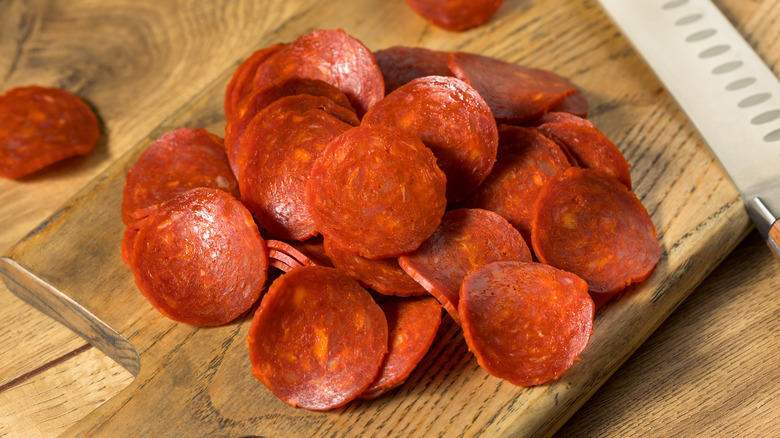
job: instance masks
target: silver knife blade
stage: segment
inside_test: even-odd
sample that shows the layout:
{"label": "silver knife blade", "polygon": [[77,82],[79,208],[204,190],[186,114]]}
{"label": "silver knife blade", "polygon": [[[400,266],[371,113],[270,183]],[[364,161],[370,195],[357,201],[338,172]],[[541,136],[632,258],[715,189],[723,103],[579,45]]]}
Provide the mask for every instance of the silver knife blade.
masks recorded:
{"label": "silver knife blade", "polygon": [[596,0],[667,90],[706,143],[741,194],[752,220],[779,260],[780,210],[780,81],[715,5],[709,0]]}

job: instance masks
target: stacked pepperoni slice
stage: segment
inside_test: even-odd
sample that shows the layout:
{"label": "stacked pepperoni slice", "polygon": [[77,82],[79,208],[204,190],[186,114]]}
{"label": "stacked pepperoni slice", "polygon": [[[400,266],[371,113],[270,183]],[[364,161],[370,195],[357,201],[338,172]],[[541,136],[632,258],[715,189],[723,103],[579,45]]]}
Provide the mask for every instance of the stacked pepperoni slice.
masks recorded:
{"label": "stacked pepperoni slice", "polygon": [[660,255],[652,221],[632,191],[626,158],[593,124],[585,120],[587,100],[571,83],[553,73],[474,54],[437,52],[421,48],[394,47],[373,53],[342,30],[321,30],[258,50],[237,68],[225,92],[226,133],[224,142],[201,130],[177,129],[155,142],[128,173],[122,215],[128,228],[123,241],[123,260],[131,266],[140,290],[166,316],[195,325],[220,324],[246,313],[265,287],[267,267],[277,274],[254,314],[247,341],[254,375],[285,403],[315,410],[334,409],[356,398],[374,398],[403,384],[425,355],[435,338],[444,310],[462,328],[467,345],[487,372],[521,386],[540,385],[560,377],[584,349],[592,332],[593,294],[608,295],[649,277]]}

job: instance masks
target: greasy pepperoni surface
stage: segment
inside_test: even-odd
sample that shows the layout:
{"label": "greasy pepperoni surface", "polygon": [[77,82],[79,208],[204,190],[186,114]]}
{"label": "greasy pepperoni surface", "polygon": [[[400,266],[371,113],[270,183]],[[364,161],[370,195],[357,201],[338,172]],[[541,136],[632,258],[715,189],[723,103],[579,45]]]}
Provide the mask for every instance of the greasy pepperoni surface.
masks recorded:
{"label": "greasy pepperoni surface", "polygon": [[441,319],[441,306],[432,296],[403,298],[383,297],[378,302],[386,317],[389,331],[389,341],[388,352],[376,380],[358,397],[366,399],[373,399],[401,385],[408,377],[425,355],[434,341]]}
{"label": "greasy pepperoni surface", "polygon": [[459,309],[464,337],[480,366],[492,375],[521,386],[539,385],[558,378],[569,368],[587,344],[592,331],[594,304],[587,292],[587,284],[575,275],[540,263],[497,262],[474,271],[464,279],[460,292],[461,299]]}
{"label": "greasy pepperoni surface", "polygon": [[533,205],[542,187],[552,176],[562,172],[570,166],[567,157],[555,143],[547,138],[534,128],[526,128],[504,125],[500,131],[497,161],[491,173],[472,195],[461,204],[465,207],[486,209],[498,213],[519,230],[526,242],[530,245]]}
{"label": "greasy pepperoni surface", "polygon": [[60,89],[31,86],[11,89],[0,96],[0,176],[13,179],[20,178],[54,163],[73,156],[89,154],[97,143],[100,135],[97,117],[88,105],[75,95]]}
{"label": "greasy pepperoni surface", "polygon": [[630,189],[632,187],[629,166],[624,156],[612,141],[592,125],[576,121],[563,121],[559,122],[545,123],[537,128],[546,135],[557,142],[570,153],[580,167],[599,170],[616,179]]}
{"label": "greasy pepperoni surface", "polygon": [[563,173],[552,178],[542,190],[535,206],[532,227],[532,242],[534,251],[540,261],[576,274],[587,282],[591,293],[611,293],[619,291],[632,283],[644,281],[652,272],[660,259],[660,249],[656,237],[656,230],[647,212],[634,193],[616,180],[589,169],[570,168]]}
{"label": "greasy pepperoni surface", "polygon": [[126,175],[123,194],[122,217],[125,224],[131,226],[138,218],[137,212],[170,199],[192,188],[199,187],[208,187],[223,190],[234,196],[239,197],[238,184],[229,166],[222,139],[203,129],[180,128],[166,133],[150,145],[138,159]]}
{"label": "greasy pepperoni surface", "polygon": [[346,94],[359,116],[363,115],[368,109],[385,95],[383,76],[372,54],[363,43],[347,34],[341,29],[335,30],[318,30],[302,36],[270,58],[258,68],[254,82],[256,87],[291,76],[297,76],[321,80],[337,87]]}
{"label": "greasy pepperoni surface", "polygon": [[462,200],[478,186],[490,172],[496,159],[498,136],[496,124],[490,109],[474,88],[457,78],[438,76],[429,76],[415,79],[391,93],[378,103],[364,116],[362,124],[372,126],[391,126],[418,137],[435,155],[439,166],[447,177],[447,199],[450,203]]}
{"label": "greasy pepperoni surface", "polygon": [[413,279],[399,266],[397,257],[378,259],[368,259],[357,254],[347,251],[340,247],[330,239],[324,238],[324,250],[334,265],[354,278],[364,286],[386,295],[407,296],[426,295],[427,291]]}
{"label": "greasy pepperoni surface", "polygon": [[223,191],[209,188],[195,188],[159,205],[138,231],[129,259],[136,284],[143,295],[163,314],[174,320],[197,326],[214,326],[228,323],[248,311],[257,300],[265,284],[268,259],[267,249],[249,212],[235,197]]}
{"label": "greasy pepperoni surface", "polygon": [[342,406],[362,393],[374,381],[388,348],[388,326],[384,314],[368,292],[349,276],[336,269],[317,266],[304,266],[292,270],[275,280],[264,297],[252,320],[247,341],[254,376],[285,403],[313,410],[326,410]]}
{"label": "greasy pepperoni surface", "polygon": [[455,76],[465,81],[477,90],[490,107],[497,121],[510,124],[519,123],[532,119],[546,112],[569,96],[578,91],[574,86],[559,76],[547,70],[526,67],[485,56],[470,53],[456,52],[451,54],[448,60],[448,66]]}
{"label": "greasy pepperoni surface", "polygon": [[277,43],[270,46],[263,48],[257,50],[238,66],[226,88],[226,92],[224,106],[225,117],[229,121],[233,118],[235,109],[241,100],[251,92],[254,87],[254,78],[258,68],[261,64],[265,62],[268,58],[287,45],[286,43]]}
{"label": "greasy pepperoni surface", "polygon": [[494,15],[504,0],[406,0],[412,9],[432,24],[444,29],[454,31],[460,31],[469,29],[485,23]]}
{"label": "greasy pepperoni surface", "polygon": [[413,253],[399,257],[400,266],[440,302],[457,323],[458,321],[458,296],[461,282],[470,271],[495,261],[531,261],[530,251],[520,233],[503,218],[494,212],[478,209],[458,209],[446,212],[441,224],[434,234]]}
{"label": "greasy pepperoni surface", "polygon": [[375,58],[384,78],[385,84],[385,92],[389,93],[414,79],[429,76],[453,76],[447,65],[448,52],[436,51],[420,47],[394,46],[373,52]]}
{"label": "greasy pepperoni surface", "polygon": [[[276,237],[281,239],[304,240],[317,234],[317,230],[305,200],[305,187],[313,166],[332,139],[353,127],[320,109],[296,110],[294,106],[284,106],[285,103],[305,96],[292,96],[277,101],[253,118],[241,138],[241,147],[237,161],[241,199],[262,227]],[[323,97],[308,96],[312,99],[330,100]]]}
{"label": "greasy pepperoni surface", "polygon": [[324,235],[336,241],[344,249],[372,259],[394,257],[414,250],[437,229],[446,206],[445,191],[446,179],[442,171],[437,167],[434,155],[419,139],[392,128],[360,126],[351,129],[333,140],[321,157],[315,162],[306,190],[306,200],[317,229]]}

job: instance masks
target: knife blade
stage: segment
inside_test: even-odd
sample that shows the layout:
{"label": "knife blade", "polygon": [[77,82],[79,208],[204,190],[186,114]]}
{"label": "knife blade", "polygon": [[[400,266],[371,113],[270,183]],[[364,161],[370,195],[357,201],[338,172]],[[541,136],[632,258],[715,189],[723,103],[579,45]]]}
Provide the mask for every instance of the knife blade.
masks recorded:
{"label": "knife blade", "polygon": [[716,6],[709,0],[597,0],[607,15],[653,72],[698,132],[738,190],[745,203],[749,216],[780,263],[780,150],[780,81]]}

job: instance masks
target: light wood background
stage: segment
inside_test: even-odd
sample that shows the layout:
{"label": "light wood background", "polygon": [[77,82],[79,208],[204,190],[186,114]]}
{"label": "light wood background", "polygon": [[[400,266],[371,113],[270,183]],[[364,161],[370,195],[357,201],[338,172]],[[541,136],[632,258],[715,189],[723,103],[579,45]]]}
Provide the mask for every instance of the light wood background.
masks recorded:
{"label": "light wood background", "polygon": [[[719,258],[741,239],[747,221],[730,200],[736,196],[712,158],[645,68],[625,45],[616,60],[588,59],[588,52],[600,53],[598,43],[620,44],[618,35],[591,0],[507,1],[495,19],[483,29],[454,36],[423,24],[402,5],[389,2],[378,11],[365,4],[343,9],[343,2],[278,1],[252,2],[26,1],[0,0],[0,90],[29,83],[57,86],[79,93],[99,111],[105,134],[96,151],[88,157],[73,159],[20,181],[0,180],[0,253],[5,251],[53,214],[81,188],[132,149],[163,133],[162,121],[193,116],[187,112],[199,91],[225,85],[229,70],[260,44],[291,39],[303,28],[318,28],[316,19],[353,29],[372,49],[422,42],[433,48],[467,47],[514,61],[551,68],[577,80],[593,103],[594,121],[618,143],[634,166],[637,193],[649,195],[649,209],[664,204],[653,187],[657,180],[669,179],[669,172],[697,171],[673,177],[691,193],[667,192],[685,204],[678,214],[696,216],[692,211],[726,205],[726,214],[738,224],[715,229],[738,230],[737,235],[719,237],[726,249],[712,251],[716,260],[705,263],[699,253],[693,265],[715,267]],[[753,232],[558,432],[565,436],[682,435],[765,436],[778,429],[778,324],[780,270],[766,247]],[[131,374],[64,327],[29,307],[0,285],[0,436],[53,436],[66,430],[131,383]],[[780,1],[718,0],[718,4],[777,73],[780,62]],[[673,141],[683,152],[665,152],[684,164],[659,169],[648,164],[639,143],[659,138]],[[519,49],[496,39],[487,44],[483,35],[515,31],[527,36],[529,46]],[[692,224],[671,220],[658,227],[669,235],[684,238]],[[398,34],[372,34],[371,16],[381,16]],[[618,66],[632,68],[628,79],[613,81]],[[204,126],[218,126],[218,119],[187,119]],[[552,31],[561,35],[555,47],[547,45]],[[515,24],[506,17],[525,17]],[[563,29],[551,30],[558,19]],[[617,82],[626,89],[609,89]]]}

